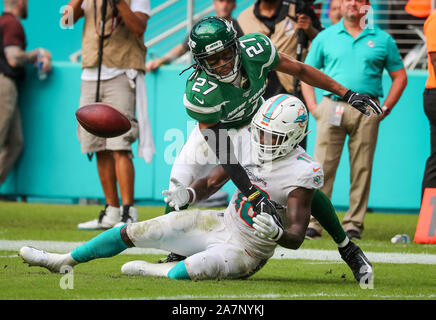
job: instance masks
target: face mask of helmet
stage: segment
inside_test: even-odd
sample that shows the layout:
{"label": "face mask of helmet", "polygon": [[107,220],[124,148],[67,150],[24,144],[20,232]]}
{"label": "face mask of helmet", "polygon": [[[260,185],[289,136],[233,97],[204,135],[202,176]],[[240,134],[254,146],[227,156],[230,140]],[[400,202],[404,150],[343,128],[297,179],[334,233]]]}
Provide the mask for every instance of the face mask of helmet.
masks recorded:
{"label": "face mask of helmet", "polygon": [[296,132],[292,131],[287,133],[282,133],[266,131],[262,128],[254,124],[251,126],[252,134],[252,143],[256,152],[258,159],[262,161],[271,161],[282,157],[286,155],[292,151],[299,142],[304,138],[305,134],[300,132]]}
{"label": "face mask of helmet", "polygon": [[225,46],[221,46],[219,49],[213,50],[205,54],[200,54],[195,57],[196,61],[205,72],[211,76],[225,83],[229,83],[235,80],[238,74],[240,67],[240,52],[237,38],[235,40]]}

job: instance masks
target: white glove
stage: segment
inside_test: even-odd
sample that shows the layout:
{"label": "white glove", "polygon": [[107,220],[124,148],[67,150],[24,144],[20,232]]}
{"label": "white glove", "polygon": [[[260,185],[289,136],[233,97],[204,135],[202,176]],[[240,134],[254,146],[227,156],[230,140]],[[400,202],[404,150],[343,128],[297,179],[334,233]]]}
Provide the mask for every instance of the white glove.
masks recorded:
{"label": "white glove", "polygon": [[[175,178],[171,178],[170,181],[174,184],[175,188],[170,190],[166,190],[162,191],[162,195],[168,195],[164,199],[165,202],[169,204],[169,206],[174,207],[179,212],[180,208],[189,203],[190,195],[188,191],[188,188],[184,185]],[[189,189],[193,190],[194,189],[190,188]]]}
{"label": "white glove", "polygon": [[257,236],[263,239],[267,239],[268,238],[274,241],[278,241],[283,234],[283,229],[277,225],[272,216],[265,212],[261,212],[261,213],[252,218],[254,223],[253,226],[255,230],[254,233]]}

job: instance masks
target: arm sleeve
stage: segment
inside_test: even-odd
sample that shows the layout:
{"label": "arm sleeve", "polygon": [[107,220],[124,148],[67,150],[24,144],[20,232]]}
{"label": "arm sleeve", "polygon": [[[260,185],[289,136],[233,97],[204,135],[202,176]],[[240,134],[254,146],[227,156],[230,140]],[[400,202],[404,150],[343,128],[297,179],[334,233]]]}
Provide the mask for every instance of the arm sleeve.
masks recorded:
{"label": "arm sleeve", "polygon": [[[189,95],[185,94],[183,100],[187,112],[190,117],[200,122],[205,123],[218,123],[221,119],[222,113],[220,105],[216,106],[199,106],[198,103],[204,102],[205,97],[198,98],[194,95]],[[197,104],[192,103],[190,100],[194,100],[197,99]]]}
{"label": "arm sleeve", "polygon": [[[200,130],[209,146],[214,152],[223,168],[238,189],[248,198],[252,192],[252,184],[246,172],[237,159],[234,152],[233,144],[226,130],[222,125],[220,121],[217,124],[207,129]],[[209,138],[214,136],[214,139]]]}
{"label": "arm sleeve", "polygon": [[[267,55],[267,59],[269,59],[262,65],[269,71],[275,69],[275,68],[279,62],[280,57],[277,49],[271,40],[271,39],[264,35],[260,33],[256,33],[257,38],[264,38],[259,40],[260,43],[264,42],[263,46],[265,49],[265,54]],[[264,44],[268,44],[266,43],[270,44],[265,46]]]}
{"label": "arm sleeve", "polygon": [[150,1],[148,0],[132,0],[131,3],[130,7],[133,12],[140,12],[145,14],[149,16],[151,15],[150,11]]}
{"label": "arm sleeve", "polygon": [[[300,187],[307,189],[317,189],[321,188],[324,184],[324,174],[322,166],[317,162],[313,161],[306,153],[306,157],[302,158],[307,160],[298,160],[288,167],[293,167],[293,173],[289,175],[288,179],[284,181],[283,189],[285,194],[287,195],[295,189]],[[310,158],[310,163],[305,162]]]}
{"label": "arm sleeve", "polygon": [[10,46],[19,46],[20,48],[24,48],[25,46],[25,42],[24,35],[22,27],[19,23],[11,22],[9,22],[2,25],[3,39],[2,39],[4,48],[5,47]]}
{"label": "arm sleeve", "polygon": [[390,72],[396,71],[405,67],[402,60],[397,46],[394,40],[391,36],[388,36],[387,44],[387,48],[386,67],[387,71]]}
{"label": "arm sleeve", "polygon": [[259,78],[275,68],[279,61],[279,55],[277,50],[275,46],[269,38],[261,33],[256,32],[254,33],[250,33],[245,35],[239,39],[241,48],[241,51],[246,51],[241,54],[246,54],[248,58],[252,64],[256,64],[260,66],[260,74]]}

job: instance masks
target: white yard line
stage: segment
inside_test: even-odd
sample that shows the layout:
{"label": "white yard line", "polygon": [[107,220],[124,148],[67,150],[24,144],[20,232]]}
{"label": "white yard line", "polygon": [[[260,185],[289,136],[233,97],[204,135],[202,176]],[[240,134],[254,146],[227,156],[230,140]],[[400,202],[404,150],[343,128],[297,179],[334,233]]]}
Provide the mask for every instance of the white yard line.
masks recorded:
{"label": "white yard line", "polygon": [[[410,264],[427,264],[436,265],[436,254],[419,254],[403,253],[381,252],[365,252],[365,254],[371,262],[380,263]],[[273,257],[274,259],[304,259],[309,260],[332,261],[342,261],[338,251],[332,250],[321,250],[309,249],[295,250],[295,251],[282,248],[277,248]]]}
{"label": "white yard line", "polygon": [[[48,251],[63,253],[72,251],[76,247],[84,243],[82,242],[48,241],[26,240],[0,240],[0,250],[11,251],[17,251],[24,246],[30,246]],[[421,254],[403,253],[381,252],[365,252],[365,254],[371,262],[378,263],[413,264],[425,264],[436,265],[436,254]],[[342,261],[338,251],[336,250],[321,250],[309,249],[291,250],[283,248],[277,248],[272,259],[283,260],[281,259],[291,260],[300,259],[320,261]],[[143,255],[143,254],[162,255],[169,254],[165,250],[137,248],[131,248],[124,251],[122,254]]]}
{"label": "white yard line", "polygon": [[[270,294],[248,295],[191,295],[169,296],[149,297],[127,298],[129,300],[154,300],[152,299],[161,300],[189,300],[198,299],[202,300],[207,299],[216,300],[231,299],[229,300],[238,299],[246,300],[257,299],[281,299],[304,298],[319,297],[336,298],[340,298],[361,297],[361,295],[355,294],[344,294],[322,293],[310,293],[308,294]],[[435,299],[436,295],[432,294],[428,295],[381,295],[375,294],[370,296],[371,298],[382,299]],[[114,298],[117,300],[124,299],[122,298]]]}

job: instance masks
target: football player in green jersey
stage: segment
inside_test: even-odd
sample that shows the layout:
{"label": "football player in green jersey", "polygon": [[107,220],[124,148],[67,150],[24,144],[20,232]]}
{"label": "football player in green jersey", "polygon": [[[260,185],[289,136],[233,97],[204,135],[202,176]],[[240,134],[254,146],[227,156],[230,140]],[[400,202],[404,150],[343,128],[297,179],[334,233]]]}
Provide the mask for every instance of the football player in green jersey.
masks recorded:
{"label": "football player in green jersey", "polygon": [[[244,169],[238,162],[233,145],[240,153],[249,142],[238,138],[238,130],[249,124],[263,101],[262,96],[265,91],[267,75],[270,69],[290,74],[311,85],[329,91],[342,98],[356,109],[369,116],[371,110],[378,115],[382,113],[380,106],[369,97],[349,90],[319,70],[303,63],[297,61],[282,53],[278,52],[268,37],[259,33],[248,34],[238,39],[232,25],[223,19],[215,17],[207,17],[198,22],[191,30],[189,45],[196,63],[194,72],[188,79],[183,100],[188,114],[199,123],[191,134],[175,161],[171,174],[169,191],[181,185],[190,185],[193,180],[205,176],[216,165],[218,160],[235,185],[251,202],[255,211],[259,213],[261,208],[272,215],[277,215],[274,205],[259,192],[251,183]],[[332,219],[337,219],[330,201],[321,192],[317,192],[313,200],[312,211],[315,218],[325,221],[326,229],[337,243],[344,241],[346,236],[342,228],[337,228],[337,224]],[[214,161],[199,161],[198,156],[203,156],[212,150]],[[171,210],[171,203],[167,208],[167,212]]]}

